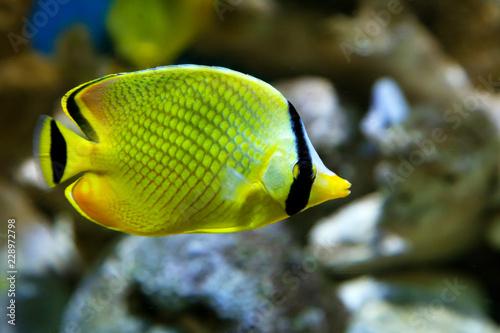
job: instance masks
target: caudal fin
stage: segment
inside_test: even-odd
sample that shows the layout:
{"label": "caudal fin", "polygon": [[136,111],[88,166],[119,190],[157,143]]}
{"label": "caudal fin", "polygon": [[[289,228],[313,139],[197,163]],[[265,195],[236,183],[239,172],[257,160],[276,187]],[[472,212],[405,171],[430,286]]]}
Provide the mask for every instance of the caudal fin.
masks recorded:
{"label": "caudal fin", "polygon": [[36,126],[33,141],[33,152],[45,181],[49,187],[53,187],[62,182],[82,172],[90,169],[90,156],[93,143],[81,137],[52,118],[48,116],[40,116]]}

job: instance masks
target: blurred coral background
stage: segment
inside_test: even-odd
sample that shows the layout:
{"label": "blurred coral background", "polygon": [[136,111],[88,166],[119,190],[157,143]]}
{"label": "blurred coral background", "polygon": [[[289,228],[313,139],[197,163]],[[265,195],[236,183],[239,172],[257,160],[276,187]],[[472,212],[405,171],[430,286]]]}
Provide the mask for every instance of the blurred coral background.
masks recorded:
{"label": "blurred coral background", "polygon": [[[37,0],[0,0],[0,287],[0,332],[145,332],[149,333],[262,332],[500,332],[500,189],[499,185],[500,77],[500,2],[492,0],[437,1],[377,0],[286,1],[282,0]],[[76,85],[107,74],[186,63],[229,67],[272,83],[295,105],[320,156],[328,167],[353,184],[351,194],[265,228],[233,234],[181,235],[153,238],[131,236],[102,228],[82,218],[64,198],[64,185],[47,191],[39,185],[32,155],[32,136],[37,117],[46,113],[77,130],[61,110],[60,97]],[[7,235],[7,219],[16,220],[16,326],[8,324]]]}

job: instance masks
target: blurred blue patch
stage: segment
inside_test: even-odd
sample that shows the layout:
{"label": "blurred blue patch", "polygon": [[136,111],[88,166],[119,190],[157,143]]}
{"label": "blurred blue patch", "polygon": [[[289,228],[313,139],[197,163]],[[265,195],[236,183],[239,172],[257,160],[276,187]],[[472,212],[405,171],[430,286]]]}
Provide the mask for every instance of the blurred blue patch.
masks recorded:
{"label": "blurred blue patch", "polygon": [[31,38],[32,44],[36,50],[49,54],[53,52],[59,38],[68,30],[77,25],[82,25],[87,29],[93,45],[98,50],[106,50],[108,44],[108,40],[105,22],[108,11],[113,0],[38,0],[34,4],[29,17],[27,27],[32,33],[33,37]]}
{"label": "blurred blue patch", "polygon": [[372,92],[372,99],[369,111],[367,113],[361,123],[361,129],[365,136],[376,141],[385,135],[386,132],[389,127],[400,124],[408,117],[409,112],[409,108],[403,93],[396,82],[392,79],[388,78],[380,78],[374,85]]}

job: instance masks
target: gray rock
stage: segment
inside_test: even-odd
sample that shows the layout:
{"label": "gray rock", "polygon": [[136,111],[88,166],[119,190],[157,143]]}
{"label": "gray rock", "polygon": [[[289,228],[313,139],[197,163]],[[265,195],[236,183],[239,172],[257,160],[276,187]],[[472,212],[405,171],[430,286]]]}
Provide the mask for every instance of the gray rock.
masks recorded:
{"label": "gray rock", "polygon": [[[242,65],[244,71],[262,77],[266,76],[279,77],[304,74],[321,75],[349,87],[355,99],[365,95],[367,90],[376,78],[385,75],[391,76],[407,91],[411,92],[412,96],[427,99],[439,99],[443,97],[456,96],[456,90],[468,84],[467,73],[449,59],[428,29],[412,14],[412,5],[402,1],[390,2],[383,0],[366,0],[347,5],[352,11],[347,14],[305,2],[303,6],[298,6],[285,2],[275,2],[274,9],[258,15],[242,6],[231,6],[224,17],[224,24],[217,25],[196,42],[192,47],[200,54],[211,56],[230,55],[233,62]],[[373,14],[383,11],[388,11],[392,3],[388,23]],[[276,54],[286,55],[277,58]],[[331,4],[336,10],[338,5]]]}
{"label": "gray rock", "polygon": [[[447,53],[459,62],[467,71],[470,78],[480,84],[482,78],[500,73],[500,66],[498,60],[498,55],[500,48],[497,37],[500,32],[500,28],[497,24],[500,16],[500,5],[499,1],[475,0],[464,0],[459,8],[452,2],[444,0],[437,1],[412,3],[412,7],[421,18],[425,17],[426,23],[432,30],[438,42]],[[476,24],[481,21],[481,25]]]}
{"label": "gray rock", "polygon": [[368,271],[380,269],[400,262],[412,252],[409,242],[396,234],[380,229],[380,219],[383,213],[383,196],[377,193],[373,193],[356,200],[332,215],[319,220],[310,232],[309,237],[309,252],[323,265],[338,273],[362,273]]}
{"label": "gray rock", "polygon": [[474,281],[462,276],[449,274],[422,272],[415,271],[384,278],[362,277],[342,283],[338,289],[338,295],[348,310],[350,317],[346,332],[351,333],[367,333],[406,332],[410,333],[447,332],[468,333],[475,332],[479,333],[486,332],[495,333],[500,332],[500,328],[494,324],[492,320],[487,317],[485,309],[485,295]]}
{"label": "gray rock", "polygon": [[112,254],[83,282],[70,302],[62,323],[61,332],[154,332],[178,332],[286,332],[330,332],[338,330],[342,325],[342,312],[335,300],[325,294],[319,284],[320,278],[316,272],[318,265],[301,259],[297,250],[279,224],[256,230],[232,234],[188,234],[158,238],[126,237],[116,247]]}

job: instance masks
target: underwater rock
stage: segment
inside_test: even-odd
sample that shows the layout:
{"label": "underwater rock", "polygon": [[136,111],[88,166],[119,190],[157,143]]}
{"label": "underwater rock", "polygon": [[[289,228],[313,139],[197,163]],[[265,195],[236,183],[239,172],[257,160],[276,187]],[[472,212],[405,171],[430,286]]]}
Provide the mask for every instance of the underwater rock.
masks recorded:
{"label": "underwater rock", "polygon": [[336,212],[332,215],[319,220],[309,233],[309,252],[323,265],[333,270],[337,273],[360,273],[381,268],[402,261],[400,256],[409,250],[406,241],[394,233],[385,232],[379,228],[380,218],[383,213],[383,196],[377,193],[373,193],[356,200]]}
{"label": "underwater rock", "polygon": [[481,215],[492,199],[492,189],[497,172],[499,143],[496,129],[487,115],[479,108],[472,108],[466,97],[446,106],[431,107],[428,105],[417,109],[404,124],[401,132],[409,139],[406,144],[401,144],[404,140],[383,149],[387,153],[377,169],[377,175],[381,190],[387,195],[380,227],[392,231],[411,242],[413,250],[418,257],[423,260],[446,258],[468,249],[480,240],[481,231],[484,227],[484,219]]}
{"label": "underwater rock", "polygon": [[[83,281],[69,304],[62,323],[61,332],[211,332],[312,332],[325,332],[340,331],[343,324],[343,312],[336,299],[331,297],[334,292],[332,287],[322,284],[315,262],[301,258],[298,251],[283,227],[278,224],[252,231],[227,234],[184,234],[158,238],[128,236],[119,243],[93,274]],[[330,290],[330,295],[324,290]]]}
{"label": "underwater rock", "polygon": [[[407,120],[396,128],[389,129],[387,134],[392,140],[379,141],[379,149],[382,154],[382,160],[377,166],[375,175],[379,185],[379,199],[370,198],[348,205],[343,211],[328,218],[312,230],[310,245],[312,251],[322,248],[329,254],[322,257],[325,264],[336,272],[371,271],[403,264],[410,264],[448,259],[466,251],[482,241],[482,232],[486,224],[481,212],[491,205],[492,193],[497,173],[499,141],[496,129],[487,115],[480,108],[472,109],[463,98],[448,105],[427,105],[414,107]],[[320,239],[330,239],[325,245],[321,245]],[[387,252],[387,246],[394,251]],[[339,234],[340,229],[346,236]]]}
{"label": "underwater rock", "polygon": [[[40,223],[29,228],[17,229],[16,255],[17,263],[16,303],[18,310],[16,314],[17,320],[16,327],[19,332],[57,332],[62,315],[71,293],[76,276],[82,274],[82,264],[73,240],[71,218],[61,215],[54,218],[55,225]],[[25,221],[16,218],[16,223],[21,224]]]}
{"label": "underwater rock", "polygon": [[0,40],[0,58],[8,57],[28,49],[30,39],[29,39],[31,31],[26,26],[26,18],[33,0],[3,0],[0,9],[0,35],[4,36]]}
{"label": "underwater rock", "polygon": [[499,333],[500,329],[486,314],[485,301],[485,295],[476,282],[464,276],[446,273],[433,273],[421,271],[415,271],[396,275],[386,278],[363,277],[347,281],[338,286],[338,295],[349,312],[350,316],[345,332],[352,333],[367,333],[406,332],[410,333],[437,332],[482,332]]}
{"label": "underwater rock", "polygon": [[[330,18],[325,24],[327,31],[337,42],[331,45],[328,49],[338,62],[336,67],[340,67],[343,61],[345,70],[344,75],[341,79],[347,80],[351,77],[357,78],[350,83],[355,90],[356,85],[365,85],[379,76],[390,76],[400,84],[404,91],[410,92],[409,99],[439,100],[456,96],[458,91],[470,87],[465,71],[443,52],[433,35],[427,29],[414,15],[410,3],[402,1],[365,0],[360,2],[354,16],[342,15],[336,15]],[[352,75],[353,72],[362,74],[369,81],[359,82],[360,75]]]}
{"label": "underwater rock", "polygon": [[[437,100],[457,95],[457,90],[469,87],[466,72],[445,54],[430,32],[415,17],[409,4],[402,1],[395,2],[383,0],[371,1],[358,1],[348,13],[319,8],[310,4],[297,5],[293,2],[277,2],[264,13],[256,15],[244,6],[235,5],[226,10],[222,22],[213,26],[194,44],[193,49],[201,55],[226,59],[236,68],[259,77],[280,77],[294,75],[319,75],[333,80],[337,85],[341,83],[356,98],[367,95],[374,80],[381,76],[391,76],[410,94],[409,98]],[[276,58],[276,54],[287,55]]]}
{"label": "underwater rock", "polygon": [[489,76],[498,77],[500,73],[500,65],[498,59],[500,48],[498,37],[500,33],[500,27],[498,23],[500,19],[500,5],[497,1],[477,0],[470,0],[462,1],[458,7],[454,2],[443,0],[428,2],[412,2],[411,6],[421,20],[432,32],[442,48],[465,68],[472,82],[481,86],[481,79]]}
{"label": "underwater rock", "polygon": [[[54,218],[55,224],[51,225],[46,217],[41,214],[33,204],[32,200],[16,185],[0,179],[0,217],[6,229],[7,219],[15,219],[15,235],[15,239],[9,238],[15,246],[15,268],[7,267],[7,252],[4,260],[0,261],[0,269],[4,272],[11,270],[17,271],[16,278],[15,299],[16,309],[16,332],[54,332],[58,328],[63,309],[68,299],[71,287],[68,281],[72,276],[80,273],[80,259],[74,245],[71,222],[62,214]],[[0,284],[0,305],[9,300],[7,291],[3,289],[8,284]],[[6,249],[7,237],[7,229],[3,230],[3,236],[5,240],[3,244]],[[11,331],[1,326],[7,321],[1,321],[0,332],[9,332]]]}

